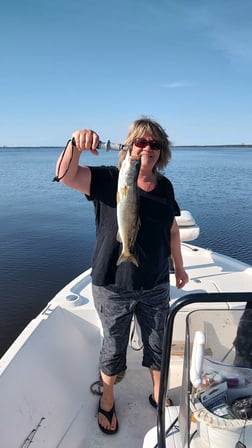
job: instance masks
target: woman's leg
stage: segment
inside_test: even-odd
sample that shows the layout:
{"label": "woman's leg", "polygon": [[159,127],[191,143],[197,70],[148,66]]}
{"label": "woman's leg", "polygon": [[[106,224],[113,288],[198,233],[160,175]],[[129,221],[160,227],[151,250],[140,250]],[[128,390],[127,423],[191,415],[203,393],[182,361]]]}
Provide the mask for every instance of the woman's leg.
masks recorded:
{"label": "woman's leg", "polygon": [[142,338],[144,346],[143,366],[148,367],[150,372],[153,385],[152,398],[155,403],[157,403],[159,394],[160,382],[160,375],[164,327],[169,310],[169,285],[164,284],[149,291],[144,291],[138,303],[135,311],[142,333]]}
{"label": "woman's leg", "polygon": [[156,404],[158,401],[159,394],[160,382],[160,371],[156,370],[149,369],[153,385],[153,388],[152,397]]}
{"label": "woman's leg", "polygon": [[[103,342],[100,354],[100,368],[103,385],[103,393],[100,402],[100,408],[105,411],[111,411],[114,404],[114,386],[117,375],[126,369],[126,356],[131,322],[133,313],[134,305],[132,300],[107,289],[103,287],[98,287],[93,285],[93,295],[96,309],[100,318],[103,330]],[[113,431],[116,427],[116,419],[115,412],[110,425],[107,418],[100,412],[98,418],[99,424],[105,429]]]}
{"label": "woman's leg", "polygon": [[[101,371],[101,375],[103,384],[103,392],[102,396],[100,400],[100,407],[105,411],[109,411],[113,408],[114,404],[114,386],[116,378],[116,375],[112,376],[108,376]],[[99,413],[98,417],[98,421],[101,426],[105,429],[114,431],[116,428],[117,423],[117,419],[115,414],[114,412],[111,424],[108,420],[102,413]]]}

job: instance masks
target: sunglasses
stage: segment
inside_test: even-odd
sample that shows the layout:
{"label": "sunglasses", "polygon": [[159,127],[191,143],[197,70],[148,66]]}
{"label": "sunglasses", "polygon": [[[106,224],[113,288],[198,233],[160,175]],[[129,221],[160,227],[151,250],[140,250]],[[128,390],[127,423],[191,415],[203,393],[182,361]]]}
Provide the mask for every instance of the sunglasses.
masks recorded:
{"label": "sunglasses", "polygon": [[140,138],[136,138],[133,142],[135,146],[142,149],[149,145],[152,150],[161,150],[162,148],[162,142],[153,140],[151,141],[145,140],[147,139]]}

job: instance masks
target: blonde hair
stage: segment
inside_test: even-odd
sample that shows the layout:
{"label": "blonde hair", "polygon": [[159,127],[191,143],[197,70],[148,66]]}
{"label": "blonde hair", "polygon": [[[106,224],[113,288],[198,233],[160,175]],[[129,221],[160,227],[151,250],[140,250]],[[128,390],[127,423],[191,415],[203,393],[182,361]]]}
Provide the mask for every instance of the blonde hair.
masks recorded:
{"label": "blonde hair", "polygon": [[[153,137],[153,139],[160,141],[162,144],[162,148],[160,152],[160,156],[154,168],[154,172],[162,172],[169,162],[171,158],[171,148],[170,150],[171,143],[165,131],[160,124],[153,120],[147,117],[143,117],[134,121],[130,126],[128,134],[124,144],[127,149],[131,150],[135,139],[143,137],[146,132]],[[118,166],[119,170],[123,161],[126,155],[126,151],[122,150],[120,153]]]}

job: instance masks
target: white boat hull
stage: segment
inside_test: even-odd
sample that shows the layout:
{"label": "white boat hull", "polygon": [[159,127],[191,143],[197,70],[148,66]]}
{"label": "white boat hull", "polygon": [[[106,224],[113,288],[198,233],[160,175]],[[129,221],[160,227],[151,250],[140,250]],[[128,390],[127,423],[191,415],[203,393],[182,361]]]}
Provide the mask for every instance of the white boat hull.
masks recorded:
{"label": "white boat hull", "polygon": [[[143,448],[152,447],[150,434],[156,434],[157,415],[155,410],[149,406],[148,398],[152,387],[148,371],[141,366],[142,355],[141,350],[133,350],[129,345],[127,374],[121,383],[115,387],[116,407],[119,424],[118,434],[111,436],[103,435],[97,424],[97,410],[99,397],[90,392],[90,385],[99,379],[98,360],[102,336],[99,319],[94,308],[91,290],[90,269],[75,279],[59,292],[38,317],[30,323],[0,361],[0,448],[21,448],[30,446],[38,448],[120,447]],[[171,298],[172,302],[184,295],[194,292],[217,292],[252,291],[252,267],[232,259],[188,244],[181,246],[185,267],[191,280],[182,291],[176,289],[174,275],[171,273]],[[189,310],[194,309],[192,304],[185,310],[180,312],[175,322],[174,353],[172,357],[173,373],[169,387],[171,397],[178,406],[178,389],[181,384],[181,367],[183,360],[183,348],[185,317]],[[227,303],[210,305],[216,307],[241,308],[245,305]],[[134,335],[137,346],[139,335]]]}

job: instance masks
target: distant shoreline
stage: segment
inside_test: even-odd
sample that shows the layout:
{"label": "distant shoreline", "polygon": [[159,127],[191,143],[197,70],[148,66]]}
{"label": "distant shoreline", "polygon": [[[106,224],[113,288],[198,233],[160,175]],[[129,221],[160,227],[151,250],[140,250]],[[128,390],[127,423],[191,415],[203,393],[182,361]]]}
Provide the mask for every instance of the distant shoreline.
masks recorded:
{"label": "distant shoreline", "polygon": [[[193,145],[171,145],[172,148],[183,148],[187,149],[194,148],[252,148],[252,144],[232,144],[212,145],[195,145],[191,144]],[[16,146],[12,146],[2,145],[4,146],[0,146],[0,149],[32,149],[36,148],[40,149],[44,148],[49,149],[47,148],[55,149],[60,148],[64,148],[64,146]]]}
{"label": "distant shoreline", "polygon": [[225,144],[221,145],[172,145],[173,148],[226,148],[242,148],[247,147],[252,148],[252,144]]}

